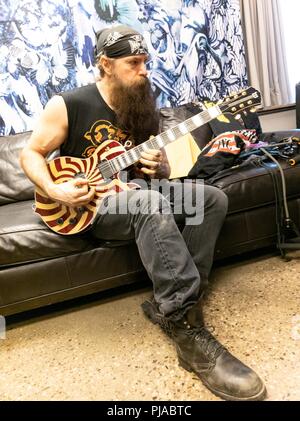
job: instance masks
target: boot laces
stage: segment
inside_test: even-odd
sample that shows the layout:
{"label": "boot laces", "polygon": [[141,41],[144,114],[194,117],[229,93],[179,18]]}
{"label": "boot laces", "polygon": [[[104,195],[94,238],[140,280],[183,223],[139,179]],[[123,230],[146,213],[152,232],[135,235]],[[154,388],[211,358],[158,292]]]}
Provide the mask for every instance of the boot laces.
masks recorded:
{"label": "boot laces", "polygon": [[[192,327],[189,324],[184,330],[187,335],[191,337],[191,339],[199,343],[202,351],[207,357],[211,361],[215,361],[220,354],[226,349],[212,334],[206,327],[202,326]],[[163,330],[166,334],[172,338],[174,333],[174,327],[172,323],[165,319],[161,317],[160,325]]]}
{"label": "boot laces", "polygon": [[191,336],[195,341],[199,343],[202,351],[209,359],[215,361],[218,356],[226,349],[211,333],[208,329],[204,327],[195,327],[191,329],[187,332],[189,336]]}

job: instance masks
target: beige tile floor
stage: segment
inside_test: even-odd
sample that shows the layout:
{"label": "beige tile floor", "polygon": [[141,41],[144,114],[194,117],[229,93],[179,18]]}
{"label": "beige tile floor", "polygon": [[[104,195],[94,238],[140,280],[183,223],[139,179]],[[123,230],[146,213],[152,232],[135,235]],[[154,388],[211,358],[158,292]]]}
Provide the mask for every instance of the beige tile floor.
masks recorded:
{"label": "beige tile floor", "polygon": [[[159,329],[144,318],[140,305],[152,293],[149,286],[112,295],[105,293],[87,300],[81,299],[74,302],[8,320],[8,329],[5,341],[0,339],[0,400],[180,400],[219,400],[206,389],[195,375],[187,372],[177,365],[176,354],[171,341]],[[300,253],[296,252],[288,263],[273,255],[266,255],[220,266],[213,270],[211,291],[206,299],[205,312],[207,323],[215,328],[215,335],[238,357],[257,371],[264,380],[268,390],[268,400],[300,400]]]}

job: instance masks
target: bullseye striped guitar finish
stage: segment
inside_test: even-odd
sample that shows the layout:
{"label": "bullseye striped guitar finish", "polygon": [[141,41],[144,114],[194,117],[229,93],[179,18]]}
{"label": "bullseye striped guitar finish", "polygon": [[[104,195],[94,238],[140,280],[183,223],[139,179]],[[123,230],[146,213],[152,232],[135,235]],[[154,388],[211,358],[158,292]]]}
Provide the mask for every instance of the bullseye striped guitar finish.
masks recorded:
{"label": "bullseye striped guitar finish", "polygon": [[97,214],[101,201],[107,196],[116,194],[122,191],[139,188],[137,184],[123,182],[120,178],[120,172],[138,161],[141,157],[142,152],[151,149],[160,149],[184,135],[225,113],[235,114],[248,108],[252,108],[260,103],[261,99],[259,92],[251,87],[239,93],[232,94],[218,105],[211,107],[168,130],[127,151],[119,142],[109,140],[102,143],[89,158],[83,159],[67,156],[55,158],[47,164],[48,169],[53,181],[58,184],[80,177],[88,180],[89,187],[94,187],[96,192],[94,198],[85,206],[74,208],[56,202],[47,196],[40,188],[36,187],[35,192],[35,201],[34,210],[42,219],[48,227],[57,233],[64,235],[76,234],[85,230],[91,225]]}
{"label": "bullseye striped guitar finish", "polygon": [[[83,177],[87,179],[90,187],[94,187],[96,192],[93,200],[83,207],[73,208],[56,202],[51,199],[37,186],[35,190],[35,212],[39,214],[48,227],[57,233],[67,235],[79,233],[87,228],[93,221],[96,215],[101,200],[106,196],[115,194],[121,191],[137,188],[139,187],[134,183],[125,183],[121,181],[118,173],[107,181],[103,177],[100,171],[99,162],[112,159],[126,152],[125,148],[118,142],[114,141],[105,141],[100,147],[96,149],[92,156],[86,159],[82,159],[68,156],[56,158],[48,163],[48,169],[54,183],[62,183],[78,177]],[[111,168],[108,163],[107,170]]]}

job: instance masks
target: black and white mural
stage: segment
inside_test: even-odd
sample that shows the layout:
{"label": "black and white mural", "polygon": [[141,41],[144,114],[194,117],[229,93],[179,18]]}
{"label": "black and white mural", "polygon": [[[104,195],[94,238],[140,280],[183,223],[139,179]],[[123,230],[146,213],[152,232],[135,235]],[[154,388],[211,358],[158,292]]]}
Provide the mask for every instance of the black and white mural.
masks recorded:
{"label": "black and white mural", "polygon": [[132,26],[144,35],[150,50],[149,74],[157,99],[158,106],[177,106],[191,101],[205,99],[216,100],[247,85],[247,80],[243,39],[240,21],[239,0],[66,0],[0,0],[0,135],[6,135],[32,129],[36,118],[50,97],[57,93],[93,82],[97,73],[93,60],[94,35],[97,30],[107,26],[120,23]]}

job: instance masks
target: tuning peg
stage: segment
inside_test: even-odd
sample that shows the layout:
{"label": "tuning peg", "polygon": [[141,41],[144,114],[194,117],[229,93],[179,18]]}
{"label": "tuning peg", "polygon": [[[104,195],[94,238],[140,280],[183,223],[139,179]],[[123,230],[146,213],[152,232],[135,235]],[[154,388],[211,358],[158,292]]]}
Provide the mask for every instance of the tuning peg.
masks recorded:
{"label": "tuning peg", "polygon": [[248,115],[247,111],[243,111],[243,113],[246,117]]}
{"label": "tuning peg", "polygon": [[237,114],[235,117],[236,120],[240,120],[241,118],[241,114]]}
{"label": "tuning peg", "polygon": [[250,109],[251,114],[252,113],[255,113],[256,112],[256,108],[254,107]]}

